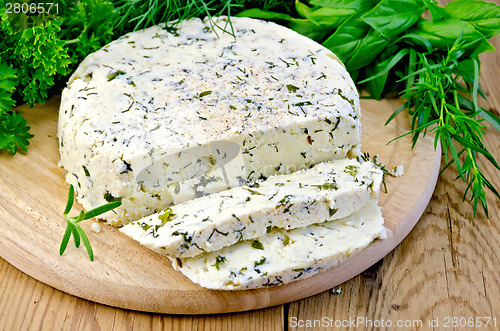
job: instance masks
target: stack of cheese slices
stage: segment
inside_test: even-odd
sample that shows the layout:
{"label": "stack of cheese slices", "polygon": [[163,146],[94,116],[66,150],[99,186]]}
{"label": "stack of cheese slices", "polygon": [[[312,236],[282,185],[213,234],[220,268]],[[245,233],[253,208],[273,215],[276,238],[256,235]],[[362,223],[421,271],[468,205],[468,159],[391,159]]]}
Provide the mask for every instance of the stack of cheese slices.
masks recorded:
{"label": "stack of cheese slices", "polygon": [[87,210],[109,201],[120,200],[123,206],[103,216],[111,225],[122,226],[121,231],[144,245],[169,257],[175,267],[194,282],[211,289],[243,289],[279,285],[310,276],[336,264],[386,234],[377,200],[383,173],[377,166],[360,158],[361,134],[359,98],[355,86],[342,64],[334,54],[311,40],[276,24],[245,18],[231,18],[231,28],[223,17],[218,23],[233,31],[234,36],[214,30],[209,22],[196,19],[184,21],[175,29],[158,26],[125,35],[85,59],[71,78],[62,96],[59,120],[60,165],[68,171],[66,179],[76,187],[78,199]]}

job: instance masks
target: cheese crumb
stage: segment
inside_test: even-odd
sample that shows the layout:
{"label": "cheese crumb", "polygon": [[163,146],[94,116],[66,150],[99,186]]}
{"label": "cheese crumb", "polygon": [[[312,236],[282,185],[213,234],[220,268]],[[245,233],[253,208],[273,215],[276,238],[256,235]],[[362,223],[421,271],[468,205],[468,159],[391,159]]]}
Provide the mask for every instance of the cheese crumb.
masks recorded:
{"label": "cheese crumb", "polygon": [[101,227],[99,223],[95,222],[91,225],[91,230],[95,233],[99,233],[101,231]]}
{"label": "cheese crumb", "polygon": [[404,165],[402,163],[398,166],[396,166],[393,173],[395,177],[401,177],[404,173]]}

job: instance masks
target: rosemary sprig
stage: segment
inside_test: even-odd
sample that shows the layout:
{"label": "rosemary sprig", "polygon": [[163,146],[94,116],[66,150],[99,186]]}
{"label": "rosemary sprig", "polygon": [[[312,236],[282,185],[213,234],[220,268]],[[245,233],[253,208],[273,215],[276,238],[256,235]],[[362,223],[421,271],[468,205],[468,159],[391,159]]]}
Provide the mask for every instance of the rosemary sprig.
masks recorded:
{"label": "rosemary sprig", "polygon": [[96,217],[121,205],[121,201],[116,201],[98,207],[87,212],[81,210],[78,216],[69,217],[68,215],[72,208],[75,198],[75,193],[73,185],[70,185],[66,206],[63,214],[67,225],[59,250],[60,255],[62,255],[66,249],[72,234],[74,240],[75,246],[79,247],[82,241],[86,249],[89,257],[92,262],[94,258],[93,251],[87,236],[79,224],[81,221]]}

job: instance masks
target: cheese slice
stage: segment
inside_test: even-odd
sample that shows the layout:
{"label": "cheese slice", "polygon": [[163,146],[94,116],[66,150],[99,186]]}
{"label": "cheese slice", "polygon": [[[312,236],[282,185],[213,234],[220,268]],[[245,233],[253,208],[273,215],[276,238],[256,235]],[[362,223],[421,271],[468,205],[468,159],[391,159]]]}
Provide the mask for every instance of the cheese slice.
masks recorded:
{"label": "cheese slice", "polygon": [[190,258],[171,258],[174,267],[195,283],[209,289],[230,290],[250,289],[280,285],[309,277],[340,263],[350,256],[366,247],[376,238],[385,238],[386,233],[381,212],[376,199],[371,199],[364,207],[355,213],[339,220],[325,222],[287,231],[279,229],[274,229],[270,232],[254,240],[244,241],[217,251]]}
{"label": "cheese slice", "polygon": [[[355,85],[343,65],[334,54],[319,44],[282,26],[254,19],[232,17],[234,36],[218,31],[212,31],[210,22],[194,19],[182,22],[177,29],[167,29],[161,25],[127,34],[87,57],[73,74],[62,94],[58,126],[60,165],[67,170],[66,180],[75,186],[78,201],[88,210],[109,201],[122,200],[122,206],[102,216],[112,224],[119,226],[164,209],[170,205],[266,178],[276,174],[288,174],[320,162],[359,155],[361,133],[359,98]],[[225,160],[224,167],[206,169],[206,173],[197,173],[202,167],[175,180],[169,181],[171,163],[163,159],[182,153],[191,148],[217,146],[225,143],[237,145],[238,155],[232,160]],[[141,174],[158,164],[166,167],[155,167],[157,181],[143,180]],[[227,23],[221,18],[219,25],[223,26]]]}
{"label": "cheese slice", "polygon": [[311,169],[288,175],[273,176],[256,187],[243,186],[175,205],[169,209],[124,226],[121,231],[148,247],[167,255],[178,256],[193,256],[209,251],[217,250],[241,240],[252,239],[264,234],[271,226],[288,229],[299,227],[318,222],[318,219],[334,219],[344,217],[361,208],[371,196],[378,196],[382,174],[381,170],[369,162],[360,163],[355,160],[345,159],[320,164]]}
{"label": "cheese slice", "polygon": [[256,187],[242,186],[175,205],[165,211],[128,224],[119,230],[146,246],[163,254],[176,257],[189,257],[212,251],[216,251],[240,241],[260,237],[273,228],[292,229],[305,226],[322,221],[338,219],[345,217],[360,209],[371,198],[377,198],[383,175],[381,170],[371,162],[360,163],[352,158],[320,163],[311,169],[299,171],[289,175],[272,176]]}

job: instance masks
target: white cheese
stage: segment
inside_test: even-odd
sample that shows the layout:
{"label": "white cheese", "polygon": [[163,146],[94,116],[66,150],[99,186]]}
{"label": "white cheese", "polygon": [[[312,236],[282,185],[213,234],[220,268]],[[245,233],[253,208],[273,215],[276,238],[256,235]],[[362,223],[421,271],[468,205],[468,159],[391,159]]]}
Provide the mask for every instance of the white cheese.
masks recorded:
{"label": "white cheese", "polygon": [[242,186],[175,205],[165,211],[149,216],[128,224],[119,230],[146,246],[163,254],[176,257],[191,257],[207,252],[219,250],[239,241],[258,238],[274,227],[288,230],[324,221],[337,219],[345,217],[360,209],[372,197],[377,199],[383,175],[382,171],[371,162],[360,163],[352,158],[320,163],[311,169],[299,171],[289,175],[272,176],[255,187]]}
{"label": "white cheese", "polygon": [[[87,57],[75,72],[62,93],[58,129],[61,159],[60,164],[68,171],[66,180],[75,186],[79,202],[88,210],[111,200],[122,200],[122,206],[102,216],[114,225],[121,225],[166,208],[170,205],[222,190],[274,175],[290,173],[324,161],[359,155],[361,138],[359,97],[354,84],[344,67],[335,55],[317,43],[282,26],[253,19],[233,17],[234,37],[222,32],[213,33],[209,22],[193,19],[185,21],[174,31],[158,26],[127,34]],[[181,182],[158,181],[155,186],[137,179],[142,171],[165,157],[198,146],[206,146],[230,141],[239,147],[239,155],[223,169],[219,168],[200,176],[189,175]],[[168,169],[159,176],[167,177]]]}
{"label": "white cheese", "polygon": [[210,289],[235,290],[274,286],[284,284],[311,276],[340,263],[350,256],[366,247],[376,238],[385,238],[386,233],[380,209],[377,205],[376,199],[371,199],[361,210],[340,220],[326,222],[288,231],[276,229],[254,240],[244,241],[217,251],[190,258],[171,258],[174,267],[195,283]]}
{"label": "white cheese", "polygon": [[396,166],[393,173],[395,177],[401,177],[404,173],[404,165],[402,163],[398,166]]}
{"label": "white cheese", "polygon": [[91,224],[91,230],[95,233],[99,233],[101,231],[101,227],[99,223],[95,222]]}

